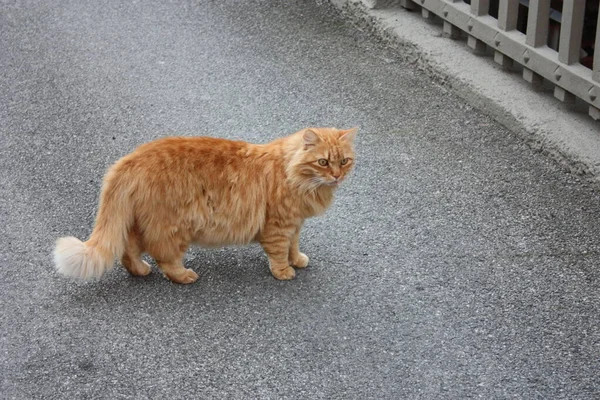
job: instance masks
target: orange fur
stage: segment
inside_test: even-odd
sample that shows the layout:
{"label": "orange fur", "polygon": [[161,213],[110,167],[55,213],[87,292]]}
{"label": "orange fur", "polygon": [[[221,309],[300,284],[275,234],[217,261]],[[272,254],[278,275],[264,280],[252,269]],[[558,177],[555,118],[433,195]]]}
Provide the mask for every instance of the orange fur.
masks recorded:
{"label": "orange fur", "polygon": [[166,277],[178,283],[192,283],[198,278],[197,273],[183,267],[182,258],[191,242],[204,246],[243,245],[252,242],[260,243],[268,256],[271,273],[278,279],[292,279],[296,273],[291,266],[302,268],[308,264],[308,257],[299,251],[299,235],[304,219],[323,213],[332,201],[335,189],[352,168],[354,155],[353,143],[356,130],[339,130],[332,128],[310,128],[263,145],[206,137],[175,137],[160,139],[143,145],[114,164],[105,175],[95,227],[88,241],[84,243],[72,237],[58,239],[54,255],[58,271],[64,274],[86,279],[99,277],[112,266],[115,257],[120,258],[123,265],[132,275],[147,275],[151,268],[139,258],[145,251],[153,257]]}

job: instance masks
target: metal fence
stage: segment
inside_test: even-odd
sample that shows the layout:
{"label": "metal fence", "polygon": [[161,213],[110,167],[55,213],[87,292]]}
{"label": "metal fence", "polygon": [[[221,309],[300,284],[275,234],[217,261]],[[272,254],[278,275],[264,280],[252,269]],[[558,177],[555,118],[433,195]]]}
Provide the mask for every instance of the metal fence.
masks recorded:
{"label": "metal fence", "polygon": [[[435,15],[442,19],[444,35],[451,38],[460,38],[462,32],[466,32],[468,45],[476,52],[483,53],[489,48],[493,49],[495,61],[506,67],[512,67],[515,62],[523,66],[523,78],[535,87],[541,87],[545,80],[553,84],[555,97],[564,102],[574,102],[577,96],[588,103],[590,116],[596,120],[600,119],[600,50],[594,52],[595,44],[600,42],[598,0],[400,0],[400,4],[407,9],[421,8],[424,17],[431,18]],[[388,5],[390,0],[371,0],[371,6]]]}

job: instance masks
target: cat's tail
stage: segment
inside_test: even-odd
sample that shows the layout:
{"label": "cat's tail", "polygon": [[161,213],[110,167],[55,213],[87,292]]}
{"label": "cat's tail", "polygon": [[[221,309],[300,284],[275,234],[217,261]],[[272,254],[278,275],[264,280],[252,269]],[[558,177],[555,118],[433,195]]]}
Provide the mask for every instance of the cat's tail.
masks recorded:
{"label": "cat's tail", "polygon": [[63,275],[85,280],[89,280],[99,278],[108,270],[113,267],[114,257],[108,252],[101,248],[90,246],[88,242],[84,242],[74,237],[62,237],[57,240],[54,252],[54,260],[57,271]]}
{"label": "cat's tail", "polygon": [[134,219],[130,196],[120,182],[116,168],[112,168],[106,176],[100,198],[99,208],[94,229],[88,241],[83,242],[74,237],[64,237],[57,240],[54,252],[54,260],[57,271],[64,275],[85,280],[97,279],[113,267],[115,257],[119,258],[123,255],[128,233]]}

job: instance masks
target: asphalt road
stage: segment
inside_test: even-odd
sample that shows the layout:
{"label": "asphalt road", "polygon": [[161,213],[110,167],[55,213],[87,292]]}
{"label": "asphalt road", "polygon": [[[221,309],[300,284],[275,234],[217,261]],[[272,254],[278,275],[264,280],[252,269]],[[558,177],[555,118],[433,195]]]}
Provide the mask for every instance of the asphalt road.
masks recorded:
{"label": "asphalt road", "polygon": [[[600,397],[600,235],[598,191],[524,145],[518,138],[438,85],[367,36],[344,24],[328,6],[314,1],[66,1],[7,1],[0,3],[0,397],[4,399],[272,398],[407,399],[521,398],[526,399],[591,399]],[[146,278],[132,278],[119,266],[97,283],[76,283],[55,274],[51,254],[55,238],[69,234],[85,239],[92,229],[102,175],[111,163],[143,142],[167,135],[208,135],[264,142],[307,126],[359,127],[357,167],[326,216],[308,222],[300,243],[313,262],[290,283],[273,280],[260,247],[190,250],[186,264],[201,275],[197,284],[182,286],[170,283],[156,271]]]}

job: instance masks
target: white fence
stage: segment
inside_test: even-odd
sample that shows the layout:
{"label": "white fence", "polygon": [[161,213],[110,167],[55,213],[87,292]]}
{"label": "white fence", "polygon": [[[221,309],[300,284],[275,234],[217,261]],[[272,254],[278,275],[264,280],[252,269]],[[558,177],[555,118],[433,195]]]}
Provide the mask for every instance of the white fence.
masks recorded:
{"label": "white fence", "polygon": [[[435,15],[442,19],[444,33],[447,37],[459,38],[462,32],[467,33],[467,43],[476,52],[484,52],[488,47],[494,50],[494,60],[505,67],[511,67],[515,61],[523,66],[523,78],[538,88],[546,80],[554,84],[554,96],[563,102],[574,102],[577,96],[589,104],[589,115],[596,120],[600,119],[600,49],[591,56],[596,43],[600,43],[598,0],[398,0],[405,9],[416,9],[420,7],[424,17],[429,18]],[[370,0],[371,6],[385,6],[393,2],[388,0]]]}

